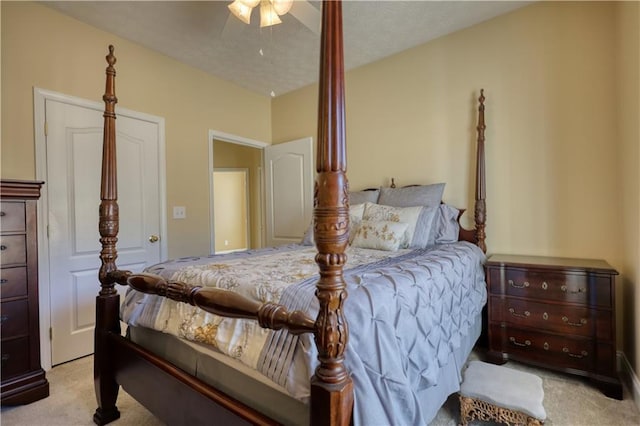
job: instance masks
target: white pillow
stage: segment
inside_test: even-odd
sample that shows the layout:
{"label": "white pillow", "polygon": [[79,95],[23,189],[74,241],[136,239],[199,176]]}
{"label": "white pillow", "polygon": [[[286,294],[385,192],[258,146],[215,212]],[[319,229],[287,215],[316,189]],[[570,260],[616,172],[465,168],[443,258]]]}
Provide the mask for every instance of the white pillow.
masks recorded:
{"label": "white pillow", "polygon": [[406,207],[402,208],[376,204],[370,203],[366,203],[363,216],[363,220],[374,221],[386,221],[407,223],[407,227],[402,240],[400,243],[400,248],[414,248],[412,244],[416,225],[423,207],[419,206],[413,207]]}
{"label": "white pillow", "polygon": [[361,223],[364,212],[365,206],[365,202],[360,204],[352,205],[349,208],[349,243],[351,244],[355,235],[355,233],[360,223]]}
{"label": "white pillow", "polygon": [[408,223],[388,221],[374,221],[362,220],[355,233],[352,246],[355,247],[391,251],[395,251],[399,248],[405,232],[408,226]]}

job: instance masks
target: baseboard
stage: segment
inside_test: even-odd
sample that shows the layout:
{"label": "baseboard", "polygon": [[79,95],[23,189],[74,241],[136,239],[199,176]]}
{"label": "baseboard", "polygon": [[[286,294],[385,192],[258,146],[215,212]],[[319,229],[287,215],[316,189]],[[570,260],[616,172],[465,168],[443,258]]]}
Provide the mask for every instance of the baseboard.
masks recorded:
{"label": "baseboard", "polygon": [[618,350],[617,354],[618,372],[619,370],[621,380],[626,387],[631,392],[631,396],[640,411],[640,380],[630,364],[624,353]]}

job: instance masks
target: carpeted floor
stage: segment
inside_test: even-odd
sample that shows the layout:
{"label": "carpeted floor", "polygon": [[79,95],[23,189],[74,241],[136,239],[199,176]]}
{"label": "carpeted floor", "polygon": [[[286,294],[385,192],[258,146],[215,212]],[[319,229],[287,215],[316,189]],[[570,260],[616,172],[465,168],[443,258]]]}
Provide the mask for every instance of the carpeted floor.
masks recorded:
{"label": "carpeted floor", "polygon": [[[546,425],[563,426],[635,426],[640,425],[640,412],[626,390],[624,400],[618,401],[606,397],[586,381],[578,378],[509,362],[505,366],[533,373],[542,378],[545,393],[544,404],[547,414]],[[47,398],[25,406],[17,407],[3,407],[0,416],[0,421],[3,426],[19,425],[30,426],[70,426],[93,425],[92,418],[96,405],[93,387],[93,358],[89,356],[72,362],[57,366],[47,373],[51,395]],[[116,425],[153,426],[163,424],[128,395],[121,391],[118,404],[122,417],[111,424]],[[459,408],[457,397],[451,396],[431,424],[437,426],[453,426],[458,424]],[[474,422],[473,425],[489,425],[489,423]],[[474,353],[471,358],[477,358]]]}

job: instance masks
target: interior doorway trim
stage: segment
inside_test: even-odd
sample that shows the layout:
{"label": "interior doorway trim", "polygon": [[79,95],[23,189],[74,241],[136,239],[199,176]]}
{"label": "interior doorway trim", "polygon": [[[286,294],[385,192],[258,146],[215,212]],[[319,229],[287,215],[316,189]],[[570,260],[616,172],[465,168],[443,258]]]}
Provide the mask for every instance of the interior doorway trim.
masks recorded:
{"label": "interior doorway trim", "polygon": [[[215,220],[213,187],[214,189],[214,141],[216,140],[260,149],[261,150],[270,145],[265,142],[227,133],[221,131],[210,129],[208,136],[209,188],[209,195],[210,201],[209,205],[210,213],[210,254],[215,254]],[[261,229],[264,230],[262,208],[264,204],[262,188],[260,188],[261,192],[260,211]],[[260,239],[264,239],[263,234]],[[260,182],[264,181],[261,177]]]}

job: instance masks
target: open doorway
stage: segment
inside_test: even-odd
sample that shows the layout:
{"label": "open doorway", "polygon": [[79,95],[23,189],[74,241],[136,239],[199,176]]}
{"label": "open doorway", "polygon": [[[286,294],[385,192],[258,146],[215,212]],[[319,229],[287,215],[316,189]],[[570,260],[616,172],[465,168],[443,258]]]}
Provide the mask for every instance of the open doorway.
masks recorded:
{"label": "open doorway", "polygon": [[214,206],[215,228],[215,252],[220,253],[247,250],[250,246],[249,199],[249,169],[226,169],[214,168],[214,193],[217,201]]}
{"label": "open doorway", "polygon": [[[263,149],[268,144],[215,131],[209,131],[210,160],[210,181],[211,253],[218,253],[237,250],[262,247],[264,239],[264,231],[263,208],[264,203],[263,164]],[[237,220],[236,224],[243,223],[245,228],[242,232],[238,230],[231,234],[220,221],[224,223],[232,219],[228,216],[233,210],[240,211],[240,199],[246,199],[246,220]],[[228,174],[221,179],[229,181],[220,186],[218,180],[218,171],[246,171],[246,195],[242,196],[235,192],[230,192],[229,185],[239,185],[237,174],[235,179],[230,177],[234,173]],[[246,232],[246,238],[241,235]],[[227,224],[226,226],[236,226]]]}

